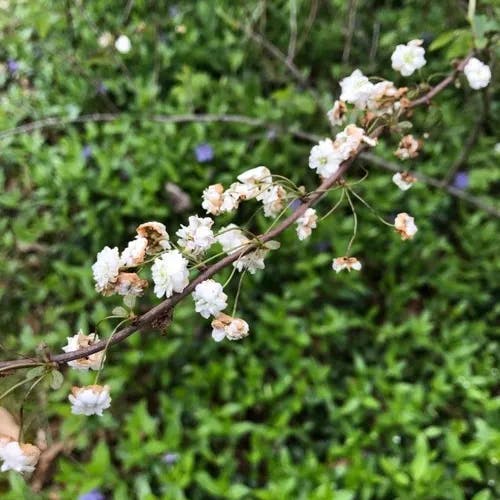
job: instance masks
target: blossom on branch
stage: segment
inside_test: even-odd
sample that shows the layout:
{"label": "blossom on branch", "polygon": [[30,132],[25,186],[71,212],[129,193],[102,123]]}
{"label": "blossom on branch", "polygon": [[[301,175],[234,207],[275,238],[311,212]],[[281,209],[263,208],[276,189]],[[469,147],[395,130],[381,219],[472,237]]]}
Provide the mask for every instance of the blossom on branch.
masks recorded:
{"label": "blossom on branch", "polygon": [[296,220],[297,228],[296,228],[298,239],[302,241],[309,237],[311,234],[313,229],[317,227],[317,222],[318,218],[316,212],[316,210],[312,208],[308,208],[301,217]]}
{"label": "blossom on branch", "polygon": [[93,276],[96,283],[96,290],[104,294],[112,293],[111,291],[118,277],[120,266],[121,265],[120,260],[119,251],[117,247],[112,248],[105,246],[102,251],[97,254],[97,261],[92,265]]}
{"label": "blossom on branch", "polygon": [[181,225],[181,228],[175,233],[179,237],[178,244],[187,252],[195,256],[202,254],[204,252],[216,241],[211,228],[214,222],[211,218],[207,217],[203,218],[196,216],[189,216],[189,226]]}
{"label": "blossom on branch", "polygon": [[145,258],[146,251],[148,246],[148,240],[144,237],[137,236],[137,238],[129,242],[127,247],[123,251],[120,258],[120,262],[122,266],[129,267],[135,267],[143,263]]}
{"label": "blossom on branch", "polygon": [[394,153],[399,159],[404,160],[416,157],[421,146],[421,142],[417,140],[410,134],[403,136],[399,143],[398,148]]}
{"label": "blossom on branch", "polygon": [[309,167],[317,172],[321,177],[326,178],[334,174],[338,169],[343,159],[340,153],[334,147],[334,143],[329,137],[323,140],[320,140],[318,144],[314,146],[311,150],[309,158]]}
{"label": "blossom on branch", "polygon": [[332,265],[332,269],[337,273],[343,270],[351,271],[352,270],[360,271],[362,267],[361,262],[357,258],[344,256],[345,257],[340,257],[333,259]]}
{"label": "blossom on branch", "polygon": [[[62,348],[63,351],[67,353],[76,351],[90,346],[99,341],[99,337],[95,332],[88,335],[83,334],[80,330],[77,334],[71,337],[67,337],[67,345]],[[90,369],[96,371],[100,369],[104,355],[104,351],[99,351],[88,356],[67,362],[67,365],[77,370],[82,370],[86,371]]]}
{"label": "blossom on branch", "polygon": [[202,208],[206,210],[207,213],[214,215],[219,215],[223,201],[223,197],[224,189],[221,183],[210,186],[203,191],[203,195]]}
{"label": "blossom on branch", "polygon": [[192,294],[195,304],[195,309],[202,317],[207,318],[211,316],[215,316],[227,307],[227,296],[223,291],[223,286],[211,278],[198,284]]}
{"label": "blossom on branch", "polygon": [[228,254],[243,250],[245,246],[249,244],[250,241],[241,230],[237,225],[231,223],[228,226],[222,227],[216,237],[217,242],[219,242],[222,247],[223,251]]}
{"label": "blossom on branch", "polygon": [[393,175],[392,180],[397,187],[403,191],[409,190],[417,180],[416,178],[407,172],[398,172]]}
{"label": "blossom on branch", "polygon": [[11,470],[21,473],[29,473],[33,472],[38,461],[41,453],[39,448],[31,444],[26,443],[22,444],[16,441],[5,441],[0,443],[0,458],[3,462],[0,470],[3,472]]}
{"label": "blossom on branch", "polygon": [[[221,244],[223,251],[229,255],[235,253],[243,251],[245,247],[251,244],[251,240],[247,238],[240,228],[234,224],[231,224],[222,228],[216,239]],[[265,268],[264,260],[269,251],[267,248],[257,248],[257,249],[241,257],[232,264],[239,271],[247,270],[250,274],[254,274],[257,270]]]}
{"label": "blossom on branch", "polygon": [[220,213],[229,213],[234,211],[238,209],[240,202],[243,198],[242,191],[240,183],[232,183],[228,189],[223,192],[222,197],[222,203],[220,207]]}
{"label": "blossom on branch", "polygon": [[158,298],[164,297],[169,298],[174,292],[181,293],[189,283],[188,262],[178,250],[171,250],[156,258],[152,266],[152,277],[155,285],[154,292]]}
{"label": "blossom on branch", "polygon": [[355,69],[349,77],[347,77],[340,81],[341,91],[340,100],[346,102],[353,104],[359,109],[365,109],[368,102],[372,94],[374,85],[369,80],[359,69]]}
{"label": "blossom on branch", "polygon": [[340,100],[336,100],[332,108],[327,113],[327,117],[331,125],[334,126],[342,125],[345,119],[347,110],[347,106],[344,102]]}
{"label": "blossom on branch", "polygon": [[93,385],[82,387],[72,387],[72,393],[68,397],[69,400],[72,406],[71,410],[73,414],[78,415],[87,415],[85,416],[96,415],[101,416],[104,410],[110,407],[111,399],[108,386]]}
{"label": "blossom on branch", "polygon": [[261,192],[269,187],[272,183],[272,178],[270,170],[264,166],[259,166],[244,172],[236,178],[247,188],[248,192],[246,199],[250,199],[258,196]]}
{"label": "blossom on branch", "polygon": [[492,75],[489,66],[485,64],[478,59],[473,57],[468,61],[463,70],[466,77],[471,88],[477,90],[485,87],[489,84]]}
{"label": "blossom on branch", "polygon": [[162,251],[170,249],[169,236],[163,223],[152,221],[141,224],[136,230],[139,237],[146,238],[148,242],[147,251],[148,254],[155,254]]}
{"label": "blossom on branch", "polygon": [[412,40],[405,45],[401,44],[396,46],[395,50],[391,56],[392,66],[393,69],[399,72],[404,76],[409,76],[413,74],[415,70],[422,68],[426,63],[425,56],[425,49],[421,46],[423,42],[422,40]]}
{"label": "blossom on branch", "polygon": [[418,229],[414,222],[414,218],[410,216],[406,213],[400,213],[396,216],[394,225],[396,230],[401,236],[403,240],[411,239],[416,233]]}
{"label": "blossom on branch", "polygon": [[221,313],[212,321],[211,325],[213,329],[212,334],[212,338],[217,342],[219,342],[226,338],[230,340],[239,340],[249,335],[249,326],[247,322],[242,319],[234,317]]}
{"label": "blossom on branch", "polygon": [[257,196],[257,200],[262,201],[263,203],[264,213],[265,217],[276,217],[284,208],[284,204],[287,195],[286,191],[282,186],[278,184],[274,184],[269,187],[263,191]]}

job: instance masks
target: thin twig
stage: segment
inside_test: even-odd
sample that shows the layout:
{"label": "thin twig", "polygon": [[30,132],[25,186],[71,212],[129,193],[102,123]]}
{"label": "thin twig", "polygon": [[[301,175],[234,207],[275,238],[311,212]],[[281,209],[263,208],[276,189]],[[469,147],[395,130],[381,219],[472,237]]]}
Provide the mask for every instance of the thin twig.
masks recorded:
{"label": "thin twig", "polygon": [[[411,172],[411,174],[420,181],[426,184],[443,190],[454,196],[463,200],[479,208],[485,212],[495,217],[500,218],[500,209],[488,204],[482,199],[469,194],[451,185],[443,185],[442,181],[433,178],[417,172]],[[400,172],[403,170],[400,165],[386,160],[375,155],[369,152],[362,152],[360,158],[386,170],[393,172]]]}
{"label": "thin twig", "polygon": [[357,11],[357,0],[349,0],[348,11],[348,24],[345,42],[344,45],[342,57],[342,63],[346,65],[349,63],[351,49],[352,47],[352,41],[355,28],[356,17]]}
{"label": "thin twig", "polygon": [[287,57],[287,61],[292,63],[295,56],[296,51],[297,37],[297,0],[289,0],[290,16],[290,35],[288,47]]}

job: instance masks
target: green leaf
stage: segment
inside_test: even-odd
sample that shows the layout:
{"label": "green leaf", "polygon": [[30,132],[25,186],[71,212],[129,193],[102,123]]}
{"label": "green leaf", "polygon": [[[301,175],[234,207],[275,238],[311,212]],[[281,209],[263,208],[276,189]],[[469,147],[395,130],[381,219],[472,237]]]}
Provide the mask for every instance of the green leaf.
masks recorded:
{"label": "green leaf", "polygon": [[418,482],[427,474],[429,466],[429,456],[428,443],[424,433],[417,436],[415,447],[415,457],[410,466],[412,477]]}
{"label": "green leaf", "polygon": [[125,318],[129,316],[129,312],[124,308],[120,306],[116,306],[118,307],[113,308],[112,313],[113,316],[121,317]]}
{"label": "green leaf", "polygon": [[435,51],[451,43],[453,39],[460,35],[460,32],[466,30],[451,30],[441,34],[431,43],[429,47],[429,51]]}
{"label": "green leaf", "polygon": [[59,389],[62,385],[64,381],[64,377],[62,373],[61,372],[57,370],[53,370],[51,373],[50,387],[55,390]]}
{"label": "green leaf", "polygon": [[37,366],[39,367],[31,368],[26,374],[26,379],[32,379],[36,378],[40,376],[45,372],[46,368],[45,366]]}

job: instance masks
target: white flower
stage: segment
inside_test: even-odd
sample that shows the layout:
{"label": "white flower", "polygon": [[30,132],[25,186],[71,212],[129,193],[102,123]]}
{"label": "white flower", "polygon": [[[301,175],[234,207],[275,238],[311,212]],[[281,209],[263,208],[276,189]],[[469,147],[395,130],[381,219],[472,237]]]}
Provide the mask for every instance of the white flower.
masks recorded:
{"label": "white flower", "polygon": [[207,217],[203,218],[196,216],[189,216],[189,226],[181,225],[181,228],[175,233],[179,238],[178,243],[184,250],[193,255],[199,255],[208,249],[216,241],[211,228],[214,222],[211,218]]}
{"label": "white flower", "polygon": [[[78,331],[80,332],[71,337],[67,337],[67,345],[62,348],[63,351],[67,353],[76,351],[94,344],[100,339],[96,333],[92,333],[88,335],[84,335],[82,331]],[[100,351],[86,357],[71,361],[66,364],[71,367],[78,370],[99,370],[104,356],[104,351]]]}
{"label": "white flower", "polygon": [[115,47],[118,52],[125,54],[130,52],[131,48],[131,42],[129,38],[125,35],[120,35],[115,42]]}
{"label": "white flower", "polygon": [[224,189],[222,184],[215,184],[210,186],[203,191],[203,197],[202,206],[206,211],[208,213],[214,215],[219,215],[221,207],[223,200],[223,195]]}
{"label": "white flower", "polygon": [[416,182],[416,178],[407,172],[398,172],[392,177],[392,181],[403,191],[405,191],[411,188],[414,183]]}
{"label": "white flower", "polygon": [[207,318],[210,316],[215,316],[227,307],[227,296],[223,291],[222,285],[212,279],[208,279],[197,285],[192,295],[195,302],[195,309],[202,317]]}
{"label": "white flower", "polygon": [[399,44],[391,56],[392,66],[393,69],[400,72],[404,76],[410,76],[416,70],[422,68],[426,63],[425,56],[425,50],[422,46],[422,40],[412,40],[405,45]]}
{"label": "white flower", "polygon": [[94,415],[102,416],[104,410],[110,407],[111,399],[108,386],[94,385],[82,387],[72,387],[72,393],[68,398],[72,406],[71,410],[74,415],[85,415],[87,416]]}
{"label": "white flower", "polygon": [[230,340],[239,340],[249,335],[249,326],[247,322],[242,319],[229,316],[221,312],[211,323],[213,329],[212,334],[213,339],[217,342],[221,341],[226,337]]}
{"label": "white flower", "polygon": [[397,149],[394,153],[399,159],[404,160],[417,157],[421,144],[421,143],[410,134],[403,137],[400,141]]}
{"label": "white flower", "polygon": [[[221,245],[225,253],[230,254],[243,251],[251,242],[237,226],[233,224],[231,224],[223,228],[222,228],[216,239]],[[265,248],[260,248],[241,257],[232,264],[239,271],[247,270],[253,275],[257,270],[265,268],[264,259],[266,257],[269,250]]]}
{"label": "white flower", "polygon": [[337,154],[342,160],[346,160],[352,156],[357,150],[362,142],[364,142],[371,146],[376,146],[377,141],[366,135],[364,129],[356,126],[354,124],[350,124],[341,132],[336,135],[333,147]]}
{"label": "white flower", "polygon": [[296,230],[299,240],[304,240],[311,235],[313,229],[317,227],[317,222],[318,218],[316,212],[316,210],[312,208],[308,208],[301,217],[296,220],[297,226]]}
{"label": "white flower", "polygon": [[284,207],[284,203],[286,199],[286,190],[280,184],[276,184],[271,186],[263,191],[257,196],[257,200],[262,201],[264,209],[264,215],[267,217],[275,217],[282,211]]}
{"label": "white flower", "polygon": [[414,222],[414,218],[410,216],[406,213],[399,213],[395,219],[395,227],[396,231],[400,234],[402,239],[405,240],[410,239],[414,236],[418,229]]}
{"label": "white flower", "polygon": [[164,296],[167,298],[173,295],[174,291],[178,293],[182,292],[189,282],[188,262],[178,250],[171,250],[156,258],[152,266],[152,277],[155,284],[154,292],[159,299]]}
{"label": "white flower", "polygon": [[334,258],[332,264],[332,269],[338,273],[343,270],[347,270],[348,271],[353,270],[360,271],[362,267],[361,263],[357,258],[344,256],[345,257]]}
{"label": "white flower", "polygon": [[33,472],[40,456],[41,452],[39,448],[30,444],[21,444],[16,441],[9,441],[11,442],[3,443],[0,447],[0,458],[3,462],[0,470],[3,472],[10,470],[22,473],[29,473]]}
{"label": "white flower", "polygon": [[473,57],[469,60],[464,68],[464,73],[467,79],[469,84],[472,89],[480,89],[486,87],[489,83],[491,79],[491,70],[488,65],[485,64],[476,58]]}
{"label": "white flower", "polygon": [[109,293],[111,286],[115,283],[118,276],[120,265],[120,259],[119,252],[117,247],[111,248],[107,246],[97,254],[97,261],[92,265],[93,276],[96,283],[96,291],[104,293]]}
{"label": "white flower", "polygon": [[229,224],[228,226],[221,228],[221,229],[216,238],[216,240],[220,243],[222,247],[224,252],[228,254],[243,250],[244,248],[250,241],[236,224]]}
{"label": "white flower", "polygon": [[98,44],[103,48],[105,48],[109,46],[113,41],[113,36],[108,32],[104,32],[99,36],[98,40]]}
{"label": "white flower", "polygon": [[498,155],[500,155],[500,142],[497,142],[494,147],[494,153]]}
{"label": "white flower", "polygon": [[153,254],[170,249],[169,237],[164,224],[155,221],[151,221],[142,224],[137,227],[136,231],[139,237],[147,238],[148,244],[146,252],[149,254]]}
{"label": "white flower", "polygon": [[241,200],[241,194],[238,183],[233,183],[227,190],[223,192],[222,197],[222,203],[220,207],[220,213],[228,213],[233,211],[237,209]]}
{"label": "white flower", "polygon": [[380,112],[377,114],[392,113],[395,99],[399,98],[406,92],[406,88],[397,89],[391,81],[384,81],[386,80],[374,84],[369,100],[368,99],[367,105],[368,109]]}
{"label": "white flower", "polygon": [[248,271],[250,274],[254,274],[258,270],[264,269],[265,265],[264,260],[269,252],[269,250],[263,248],[259,248],[241,257],[232,264],[240,272],[244,270]]}
{"label": "white flower", "polygon": [[272,182],[272,178],[271,173],[267,167],[263,166],[260,166],[255,168],[248,170],[239,175],[237,178],[241,183],[245,185],[249,191],[247,197],[244,199],[249,199],[255,197],[263,190],[264,190],[270,186]]}
{"label": "white flower", "polygon": [[350,76],[345,78],[340,82],[341,90],[340,100],[354,104],[358,109],[364,109],[373,91],[374,86],[364,74],[357,68]]}
{"label": "white flower", "polygon": [[336,126],[340,125],[344,122],[346,115],[347,108],[345,103],[339,100],[336,100],[332,108],[327,113],[327,117],[329,121],[332,126]]}
{"label": "white flower", "polygon": [[328,138],[320,140],[318,145],[313,146],[310,153],[309,160],[309,167],[314,170],[316,170],[319,175],[324,178],[329,177],[337,171],[343,159],[339,152],[334,147],[332,140]]}
{"label": "white flower", "polygon": [[146,238],[138,236],[137,238],[129,242],[127,247],[123,251],[120,258],[121,264],[123,266],[130,267],[134,267],[139,265],[143,263],[145,258],[146,250],[148,245],[148,241]]}

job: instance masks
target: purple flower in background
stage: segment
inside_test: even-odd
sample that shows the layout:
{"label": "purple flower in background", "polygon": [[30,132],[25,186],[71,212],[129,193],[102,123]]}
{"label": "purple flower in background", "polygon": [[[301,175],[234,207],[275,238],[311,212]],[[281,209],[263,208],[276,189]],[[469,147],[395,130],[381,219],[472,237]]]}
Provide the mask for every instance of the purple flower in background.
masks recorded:
{"label": "purple flower in background", "polygon": [[162,456],[162,461],[167,464],[170,465],[174,464],[178,461],[179,457],[179,454],[177,453],[167,453]]}
{"label": "purple flower in background", "polygon": [[7,68],[9,72],[13,75],[14,74],[18,71],[20,66],[18,62],[16,60],[12,59],[8,59],[7,64]]}
{"label": "purple flower in background", "polygon": [[469,184],[469,176],[467,172],[461,171],[456,174],[453,180],[453,185],[455,188],[463,190],[467,188]]}
{"label": "purple flower in background", "polygon": [[85,145],[83,148],[81,153],[83,158],[84,159],[86,160],[91,157],[92,153],[92,149],[90,145]]}
{"label": "purple flower in background", "polygon": [[211,161],[214,157],[214,153],[213,149],[210,144],[205,143],[197,146],[196,146],[195,150],[195,154],[196,158],[199,163],[203,163]]}
{"label": "purple flower in background", "polygon": [[104,494],[97,489],[94,489],[78,497],[78,500],[105,500],[105,498]]}
{"label": "purple flower in background", "polygon": [[106,94],[108,89],[104,83],[104,82],[101,81],[97,84],[96,89],[97,94],[102,95]]}
{"label": "purple flower in background", "polygon": [[314,247],[318,252],[325,252],[331,249],[332,247],[331,243],[327,241],[323,241],[315,244]]}
{"label": "purple flower in background", "polygon": [[292,211],[296,211],[299,207],[301,205],[301,201],[300,199],[296,199],[292,201],[289,206]]}
{"label": "purple flower in background", "polygon": [[266,133],[266,137],[267,139],[272,141],[273,140],[278,136],[278,133],[276,129],[272,128],[270,128]]}

